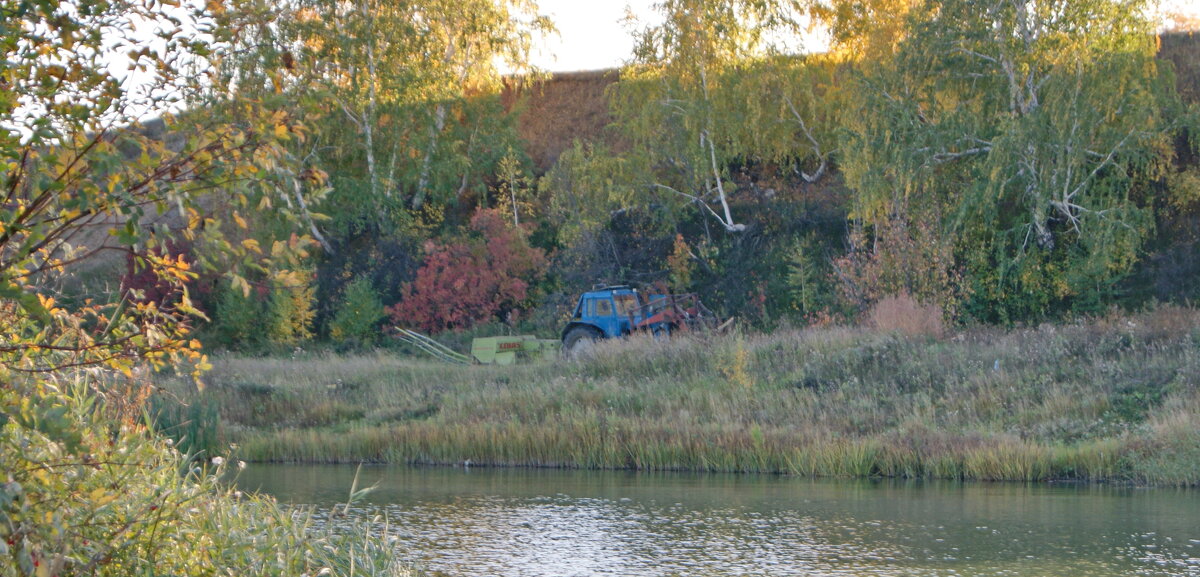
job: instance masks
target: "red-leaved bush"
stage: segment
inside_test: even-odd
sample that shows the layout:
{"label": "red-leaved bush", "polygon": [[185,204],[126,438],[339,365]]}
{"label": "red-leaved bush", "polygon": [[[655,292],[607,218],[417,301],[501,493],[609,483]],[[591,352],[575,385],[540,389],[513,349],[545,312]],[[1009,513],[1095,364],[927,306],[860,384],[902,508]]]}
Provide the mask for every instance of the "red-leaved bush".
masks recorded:
{"label": "red-leaved bush", "polygon": [[511,226],[497,210],[483,209],[473,214],[467,235],[446,245],[429,241],[425,246],[426,258],[415,280],[402,287],[402,301],[386,310],[392,321],[400,326],[434,333],[446,330],[466,328],[518,308],[528,297],[529,285],[544,276],[547,261],[543,250],[529,246],[524,231]]}

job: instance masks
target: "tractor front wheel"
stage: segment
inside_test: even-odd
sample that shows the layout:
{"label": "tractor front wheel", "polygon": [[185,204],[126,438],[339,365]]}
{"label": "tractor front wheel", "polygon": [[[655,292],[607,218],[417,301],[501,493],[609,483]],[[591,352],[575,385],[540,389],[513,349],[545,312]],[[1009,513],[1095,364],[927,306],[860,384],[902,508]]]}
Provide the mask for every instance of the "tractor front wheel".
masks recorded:
{"label": "tractor front wheel", "polygon": [[569,358],[576,358],[582,353],[591,349],[594,342],[602,337],[601,333],[595,329],[583,326],[577,326],[570,329],[563,338],[563,354]]}

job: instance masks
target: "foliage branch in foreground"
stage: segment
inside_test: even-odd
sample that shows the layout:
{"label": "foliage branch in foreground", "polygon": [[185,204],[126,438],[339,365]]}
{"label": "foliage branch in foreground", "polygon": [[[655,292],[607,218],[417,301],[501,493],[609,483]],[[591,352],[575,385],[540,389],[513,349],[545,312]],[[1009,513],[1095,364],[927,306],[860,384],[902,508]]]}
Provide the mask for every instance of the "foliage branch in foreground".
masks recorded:
{"label": "foliage branch in foreground", "polygon": [[[316,525],[309,511],[280,508],[268,497],[244,495],[228,484],[229,473],[238,468],[218,457],[193,462],[133,418],[137,412],[115,411],[112,403],[100,402],[90,389],[111,387],[89,377],[62,382],[59,391],[34,391],[23,398],[16,389],[0,388],[0,460],[5,476],[0,483],[0,577],[89,575],[93,576],[155,574],[190,576],[235,575],[410,575],[380,531],[387,532],[386,524],[351,518],[339,524]],[[353,488],[351,501],[361,497]]]}
{"label": "foliage branch in foreground", "polygon": [[[45,373],[68,367],[104,365],[129,373],[138,362],[205,364],[196,343],[188,338],[189,319],[203,316],[191,299],[188,284],[202,267],[231,271],[296,257],[299,242],[265,249],[245,232],[249,212],[271,205],[271,197],[285,194],[295,179],[284,143],[305,137],[304,127],[268,102],[237,98],[237,91],[215,82],[224,50],[246,43],[236,33],[247,28],[238,20],[263,13],[216,1],[196,8],[146,0],[21,2],[4,0],[0,8],[0,207],[0,376],[7,380],[12,372]],[[157,276],[156,286],[169,288],[170,298],[150,298],[137,288],[99,290],[87,286],[88,277],[108,263],[120,266],[130,257],[138,274]],[[167,243],[184,241],[195,249],[189,258],[172,253]]]}

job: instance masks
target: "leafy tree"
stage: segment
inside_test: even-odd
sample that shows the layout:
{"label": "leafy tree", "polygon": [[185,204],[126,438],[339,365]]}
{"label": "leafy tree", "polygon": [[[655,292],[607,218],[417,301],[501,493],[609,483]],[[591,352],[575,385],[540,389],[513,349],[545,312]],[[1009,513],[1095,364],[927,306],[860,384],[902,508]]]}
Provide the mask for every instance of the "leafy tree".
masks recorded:
{"label": "leafy tree", "polygon": [[360,236],[342,241],[336,254],[324,253],[317,263],[316,272],[317,319],[318,334],[330,335],[331,324],[338,313],[342,299],[351,283],[360,278],[367,278],[383,303],[394,303],[400,299],[402,286],[413,279],[421,265],[420,245],[413,240],[397,235],[382,235],[378,236]]}
{"label": "leafy tree", "polygon": [[953,254],[953,244],[941,235],[941,229],[936,218],[913,221],[903,218],[895,218],[875,225],[869,238],[861,227],[851,232],[848,239],[848,252],[832,260],[844,302],[860,312],[866,311],[880,299],[902,295],[928,303],[933,303],[949,317],[957,314],[966,297],[962,276]]}
{"label": "leafy tree", "polygon": [[[0,5],[0,62],[0,197],[0,294],[6,318],[0,338],[0,375],[49,371],[58,367],[103,364],[128,372],[139,362],[204,361],[188,337],[189,319],[201,315],[192,302],[187,284],[200,268],[217,266],[236,273],[240,264],[262,259],[255,243],[240,243],[225,234],[237,225],[207,215],[214,198],[243,213],[277,193],[287,162],[281,142],[304,131],[294,120],[275,114],[266,103],[241,100],[236,90],[220,90],[205,77],[227,48],[239,42],[237,22],[248,16],[237,3],[182,8],[142,0],[51,2],[6,2]],[[65,279],[109,254],[130,254],[139,268],[180,292],[170,303],[122,300],[116,295],[53,294]],[[195,246],[191,260],[174,256],[166,245],[175,238]],[[148,43],[136,30],[156,30],[156,40]],[[141,119],[151,112],[163,113],[162,120],[142,123]],[[123,63],[131,69],[129,79],[115,72]],[[207,107],[204,113],[184,111],[188,107]]]}
{"label": "leafy tree", "polygon": [[727,168],[733,158],[752,154],[736,146],[732,135],[738,122],[730,118],[735,109],[727,104],[745,94],[726,95],[738,86],[722,82],[742,72],[739,68],[750,59],[770,53],[770,35],[794,28],[797,7],[794,3],[751,0],[667,0],[656,5],[664,17],[663,22],[640,30],[633,65],[624,71],[612,98],[621,126],[631,138],[649,177],[650,187],[679,201],[694,202],[730,232],[744,231],[746,225],[736,221],[730,205],[731,183]]}
{"label": "leafy tree", "polygon": [[[231,83],[265,101],[286,104],[289,115],[305,119],[314,131],[289,140],[286,153],[295,170],[287,182],[293,195],[279,198],[269,209],[283,204],[301,215],[309,234],[320,242],[319,320],[325,333],[336,312],[334,305],[352,278],[366,273],[390,299],[415,268],[409,263],[423,240],[453,226],[479,197],[485,205],[493,172],[508,148],[518,146],[514,115],[500,96],[502,68],[518,73],[530,70],[527,61],[531,33],[549,28],[532,1],[522,0],[418,0],[401,2],[302,0],[274,6],[275,25],[256,29],[260,42],[230,56],[222,71]],[[262,223],[251,221],[263,246],[292,232],[270,221],[268,210]],[[462,200],[464,210],[452,208]]]}
{"label": "leafy tree", "polygon": [[311,282],[312,274],[302,270],[287,270],[275,274],[272,279],[266,312],[267,333],[271,342],[291,346],[313,338],[314,303],[314,288]]}
{"label": "leafy tree", "polygon": [[283,79],[286,91],[306,100],[311,114],[330,119],[319,143],[311,143],[306,154],[331,167],[337,204],[384,230],[418,219],[435,190],[438,205],[455,199],[444,194],[462,188],[479,169],[472,163],[490,136],[497,132],[490,124],[505,124],[505,117],[489,105],[501,84],[500,65],[519,73],[527,70],[531,33],[550,29],[549,21],[536,15],[536,4],[528,0],[417,0],[404,2],[305,0],[297,3],[281,27],[280,50],[291,64]]}
{"label": "leafy tree", "polygon": [[442,55],[435,59],[424,101],[430,104],[428,130],[418,178],[411,203],[413,209],[420,209],[430,191],[432,166],[441,146],[441,136],[445,129],[448,104],[461,99],[468,91],[493,90],[500,85],[501,73],[497,65],[501,62],[517,74],[532,71],[528,61],[533,33],[552,33],[553,27],[549,20],[536,14],[538,5],[532,0],[427,0],[421,14],[426,25],[423,36],[434,43],[429,54]]}
{"label": "leafy tree", "polygon": [[909,14],[915,8],[921,9],[921,0],[819,0],[810,4],[809,14],[828,28],[831,42],[831,51],[838,59],[856,62],[864,66],[890,59],[900,42],[909,35]]}
{"label": "leafy tree", "polygon": [[[175,283],[162,280],[156,270],[146,266],[142,260],[132,253],[126,253],[126,270],[120,281],[120,289],[122,298],[140,302],[153,302],[159,306],[170,305],[177,302],[182,293],[182,288]],[[191,255],[192,250],[187,242],[168,241],[163,248],[152,249],[155,256],[168,258],[184,270],[193,270],[195,259]],[[199,283],[194,281],[186,285],[191,295]]]}
{"label": "leafy tree", "polygon": [[[303,135],[303,128],[262,101],[243,100],[237,90],[215,82],[217,65],[240,40],[238,23],[256,14],[238,1],[191,3],[132,0],[0,1],[0,462],[5,478],[0,493],[0,571],[5,575],[121,575],[163,573],[178,575],[311,573],[329,567],[396,573],[392,552],[381,539],[364,542],[374,552],[350,551],[345,542],[319,542],[306,523],[268,501],[237,495],[220,480],[225,468],[214,458],[210,475],[144,425],[142,401],[151,393],[146,370],[175,363],[202,370],[201,344],[189,338],[191,319],[203,316],[191,302],[190,285],[200,270],[219,269],[235,280],[241,269],[271,267],[271,260],[288,260],[289,245],[265,255],[253,238],[237,238],[238,218],[278,195],[292,170],[282,142]],[[119,268],[128,258],[134,267],[127,290],[81,292],[78,279],[101,269]],[[186,257],[171,244],[192,246]],[[162,114],[161,120],[141,122],[151,114]]]}
{"label": "leafy tree", "polygon": [[247,292],[229,282],[221,284],[217,291],[217,301],[211,327],[217,342],[230,347],[243,347],[259,345],[265,342],[266,338],[263,329],[265,321],[265,310],[258,290]]}
{"label": "leafy tree", "polygon": [[501,159],[497,167],[497,176],[499,181],[495,189],[498,210],[506,216],[511,217],[514,227],[520,227],[522,214],[529,223],[537,207],[536,190],[515,152],[510,147],[508,151]]}
{"label": "leafy tree", "polygon": [[576,140],[571,148],[563,152],[556,163],[539,181],[539,189],[548,199],[549,218],[557,223],[560,243],[570,245],[592,235],[607,224],[613,215],[637,203],[637,193],[631,181],[635,179],[633,163],[602,145],[588,144]]}
{"label": "leafy tree", "polygon": [[[861,97],[849,111],[841,161],[849,183],[855,190],[854,213],[878,239],[883,231],[913,231],[933,222],[937,228],[928,239],[943,239],[954,257],[951,262],[940,249],[924,251],[926,258],[896,260],[910,268],[947,271],[928,278],[951,279],[950,271],[961,265],[970,284],[970,311],[979,318],[998,320],[1044,315],[1069,306],[1102,301],[1134,263],[1150,223],[1147,184],[1170,155],[1161,110],[1163,83],[1156,66],[1153,28],[1140,1],[1080,0],[1050,4],[1010,0],[987,2],[931,1],[913,13],[912,28],[892,62],[866,72],[859,83]],[[917,287],[913,295],[946,293],[945,288]]]}
{"label": "leafy tree", "polygon": [[836,289],[832,281],[832,272],[816,235],[810,234],[793,240],[786,253],[787,271],[786,279],[790,294],[790,305],[794,312],[809,321],[818,323],[828,321],[836,311],[835,303]]}
{"label": "leafy tree", "polygon": [[478,210],[471,220],[469,231],[462,239],[445,244],[430,241],[426,246],[427,257],[413,282],[405,285],[401,302],[387,309],[392,321],[403,326],[433,332],[471,327],[478,323],[516,310],[525,305],[530,295],[530,287],[544,274],[546,262],[544,252],[529,245],[524,230],[509,226],[504,216],[495,210]]}
{"label": "leafy tree", "polygon": [[714,100],[714,114],[718,115],[721,131],[727,139],[727,153],[744,162],[757,162],[783,169],[781,176],[796,176],[806,183],[817,183],[832,172],[842,103],[845,98],[841,87],[848,74],[848,67],[827,55],[801,55],[788,54],[771,56],[742,63],[720,78]]}
{"label": "leafy tree", "polygon": [[692,282],[692,275],[695,268],[695,257],[682,234],[677,234],[674,242],[672,251],[667,260],[667,265],[670,272],[671,287],[674,292],[685,293],[690,290]]}

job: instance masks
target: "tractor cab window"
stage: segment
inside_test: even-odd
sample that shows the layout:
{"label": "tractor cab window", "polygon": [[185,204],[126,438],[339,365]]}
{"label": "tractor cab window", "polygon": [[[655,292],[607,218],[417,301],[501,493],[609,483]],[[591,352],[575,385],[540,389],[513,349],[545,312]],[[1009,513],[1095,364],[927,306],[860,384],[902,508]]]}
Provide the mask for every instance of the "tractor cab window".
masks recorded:
{"label": "tractor cab window", "polygon": [[629,316],[638,308],[639,304],[635,295],[631,294],[618,294],[614,296],[617,314],[620,316]]}
{"label": "tractor cab window", "polygon": [[600,317],[607,317],[613,315],[613,309],[612,300],[605,298],[597,299],[592,301],[593,307],[593,316]]}

